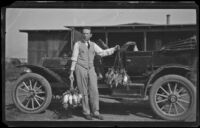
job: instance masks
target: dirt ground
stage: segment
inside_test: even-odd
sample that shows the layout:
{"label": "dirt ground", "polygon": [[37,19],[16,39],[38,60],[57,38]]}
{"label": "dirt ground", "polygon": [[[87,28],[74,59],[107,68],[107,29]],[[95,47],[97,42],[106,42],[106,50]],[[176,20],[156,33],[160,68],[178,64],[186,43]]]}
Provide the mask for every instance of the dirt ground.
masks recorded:
{"label": "dirt ground", "polygon": [[[8,121],[88,121],[82,116],[81,112],[81,108],[77,108],[70,110],[67,111],[63,109],[61,104],[59,101],[53,100],[49,106],[45,111],[38,114],[26,114],[21,112],[17,109],[13,103],[11,96],[11,91],[13,82],[11,82],[7,81],[5,85],[6,89],[5,92],[5,120]],[[117,121],[115,122],[122,121],[141,122],[145,121],[150,122],[156,122],[163,121],[163,120],[157,117],[152,111],[148,102],[134,103],[125,102],[121,102],[114,100],[102,98],[100,98],[100,113],[104,116],[104,120],[102,121]],[[194,115],[190,117],[187,121],[194,121],[195,119],[194,113]],[[93,121],[99,121],[101,120],[93,119]]]}

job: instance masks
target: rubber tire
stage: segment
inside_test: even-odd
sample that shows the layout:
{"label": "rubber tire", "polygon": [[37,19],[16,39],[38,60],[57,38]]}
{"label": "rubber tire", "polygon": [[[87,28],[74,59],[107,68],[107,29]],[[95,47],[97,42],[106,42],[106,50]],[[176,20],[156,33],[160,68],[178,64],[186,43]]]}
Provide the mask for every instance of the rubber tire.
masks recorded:
{"label": "rubber tire", "polygon": [[[12,98],[14,103],[19,110],[25,113],[39,113],[45,110],[49,105],[51,101],[52,97],[52,92],[51,87],[48,81],[42,76],[38,74],[34,73],[27,73],[23,75],[16,81],[16,82],[13,88],[12,94]],[[17,101],[15,94],[16,96],[16,90],[20,82],[24,80],[25,79],[29,78],[30,77],[31,77],[38,80],[39,81],[40,81],[45,89],[46,93],[47,93],[47,97],[45,103],[39,108],[35,110],[27,110],[22,107],[21,106]]]}
{"label": "rubber tire", "polygon": [[[167,75],[163,76],[156,80],[153,84],[150,90],[150,97],[149,95],[150,104],[153,110],[157,115],[163,119],[173,121],[182,121],[186,119],[192,114],[195,109],[196,101],[196,91],[195,87],[189,80],[184,77],[177,75]],[[160,86],[164,83],[168,81],[175,81],[173,80],[180,81],[182,83],[183,83],[188,87],[186,87],[189,91],[190,95],[192,99],[191,100],[191,105],[187,112],[184,113],[184,114],[177,116],[172,116],[174,117],[166,115],[165,115],[161,112],[160,111],[157,107],[157,106],[154,100],[155,95]]]}

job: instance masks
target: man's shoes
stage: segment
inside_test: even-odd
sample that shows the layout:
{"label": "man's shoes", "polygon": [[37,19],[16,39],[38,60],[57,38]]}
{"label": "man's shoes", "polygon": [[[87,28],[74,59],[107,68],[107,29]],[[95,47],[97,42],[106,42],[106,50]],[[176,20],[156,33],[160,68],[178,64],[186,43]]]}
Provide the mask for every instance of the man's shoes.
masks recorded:
{"label": "man's shoes", "polygon": [[93,120],[92,119],[91,115],[84,115],[85,119],[89,120]]}
{"label": "man's shoes", "polygon": [[98,120],[103,120],[103,116],[101,115],[93,115],[95,114],[91,115],[95,118],[100,119]]}

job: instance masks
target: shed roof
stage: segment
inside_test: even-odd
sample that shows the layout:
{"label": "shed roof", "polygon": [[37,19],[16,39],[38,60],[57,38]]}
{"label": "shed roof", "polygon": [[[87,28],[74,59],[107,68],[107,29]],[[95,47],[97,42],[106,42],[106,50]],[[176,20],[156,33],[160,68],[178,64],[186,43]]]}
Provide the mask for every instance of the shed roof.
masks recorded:
{"label": "shed roof", "polygon": [[65,26],[64,25],[65,29],[23,29],[18,31],[23,32],[45,32],[62,31],[71,31],[71,29],[74,29],[72,28],[79,30],[84,27],[90,27],[94,30],[106,30],[115,28],[116,29],[136,29],[140,30],[140,29],[144,30],[153,29],[159,30],[166,29],[196,29],[196,24],[168,24],[170,25],[164,24],[155,24],[139,23],[129,23],[127,24],[111,25],[103,25],[87,26]]}
{"label": "shed roof", "polygon": [[93,31],[99,31],[106,30],[111,31],[109,30],[113,31],[116,31],[120,29],[122,31],[161,31],[174,30],[172,31],[181,30],[195,30],[197,28],[196,25],[197,24],[172,24],[168,25],[164,24],[165,25],[151,24],[147,24],[135,23],[132,23],[128,24],[113,25],[101,26],[65,26],[66,28],[70,28],[74,29],[73,28],[79,31],[84,27],[88,27],[92,28]]}
{"label": "shed roof", "polygon": [[65,31],[69,31],[72,29],[68,28],[64,28],[66,29],[22,29],[18,31],[23,32],[53,32],[62,31],[60,32]]}
{"label": "shed roof", "polygon": [[130,23],[122,24],[118,24],[121,26],[127,26],[131,25],[136,26],[149,26],[154,25],[156,24],[143,23],[133,22],[135,23]]}
{"label": "shed roof", "polygon": [[151,24],[135,23],[129,23],[127,24],[111,25],[103,25],[87,26],[64,26],[67,28],[81,28],[85,27],[98,28],[114,28],[112,27],[120,28],[133,27],[137,28],[135,27],[139,28],[142,27],[142,28],[146,27],[147,28],[152,28],[157,27],[155,28],[160,27],[166,27],[164,28],[169,27],[186,27],[193,26],[193,27],[197,25],[195,24],[168,24],[170,25],[162,24],[158,25],[160,24]]}

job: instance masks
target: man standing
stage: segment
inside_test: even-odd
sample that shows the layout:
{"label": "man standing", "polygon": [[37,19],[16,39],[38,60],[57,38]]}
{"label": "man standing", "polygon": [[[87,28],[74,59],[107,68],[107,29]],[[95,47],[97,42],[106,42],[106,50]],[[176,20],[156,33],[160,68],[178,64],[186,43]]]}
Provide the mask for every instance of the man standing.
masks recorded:
{"label": "man standing", "polygon": [[79,91],[80,91],[83,96],[82,102],[83,114],[86,119],[91,120],[92,120],[92,116],[98,119],[103,120],[103,116],[99,114],[99,95],[97,83],[97,76],[94,67],[93,62],[95,54],[97,54],[103,57],[103,56],[107,56],[113,54],[118,48],[119,50],[119,44],[114,47],[109,49],[104,50],[99,47],[98,45],[91,41],[90,40],[91,36],[92,38],[91,29],[89,28],[83,28],[82,33],[83,31],[83,38],[82,40],[75,43],[72,56],[71,60],[72,58],[71,72],[69,77],[71,81],[72,80],[74,79],[73,72],[75,71],[76,78]]}

